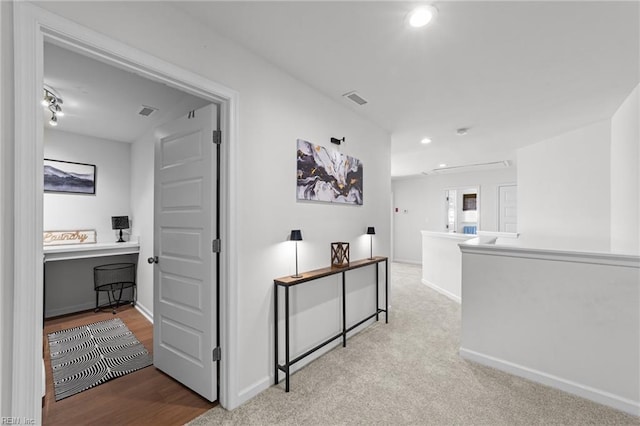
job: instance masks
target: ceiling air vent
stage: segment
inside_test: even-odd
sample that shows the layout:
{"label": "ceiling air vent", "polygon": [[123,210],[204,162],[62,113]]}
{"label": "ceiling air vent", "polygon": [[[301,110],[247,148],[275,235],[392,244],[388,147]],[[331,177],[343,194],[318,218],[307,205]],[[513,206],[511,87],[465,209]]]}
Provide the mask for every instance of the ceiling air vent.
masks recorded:
{"label": "ceiling air vent", "polygon": [[147,117],[149,116],[158,110],[157,108],[152,107],[144,105],[142,105],[141,110],[137,113],[140,115]]}
{"label": "ceiling air vent", "polygon": [[357,92],[354,91],[346,93],[342,96],[357,104],[361,106],[367,103],[368,103],[368,101],[361,97]]}

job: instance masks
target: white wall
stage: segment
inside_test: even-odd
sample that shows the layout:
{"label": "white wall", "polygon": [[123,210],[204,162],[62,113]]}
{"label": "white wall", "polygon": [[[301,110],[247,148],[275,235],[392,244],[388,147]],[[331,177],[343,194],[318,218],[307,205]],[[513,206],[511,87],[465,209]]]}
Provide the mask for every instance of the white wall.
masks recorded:
{"label": "white wall", "polygon": [[640,86],[636,86],[611,119],[611,251],[639,254],[640,250],[640,120]]}
{"label": "white wall", "polygon": [[608,250],[610,246],[610,224],[611,212],[610,189],[610,148],[611,126],[608,119],[557,136],[523,148],[518,151],[518,230],[524,240],[546,240],[547,244],[555,247],[578,248],[585,250]]}
{"label": "white wall", "polygon": [[474,246],[470,243],[462,246],[462,324],[460,353],[463,357],[638,415],[640,410],[640,319],[638,307],[640,300],[640,284],[638,280],[640,257],[603,254],[535,250],[525,247]]}
{"label": "white wall", "polygon": [[426,178],[419,177],[417,178],[396,179],[392,181],[392,186],[394,201],[392,216],[393,224],[393,233],[394,261],[413,263],[421,262],[422,239],[420,231],[427,228],[426,220],[427,200],[428,196]]}
{"label": "white wall", "polygon": [[476,237],[473,235],[468,235],[456,233],[447,233],[426,231],[422,231],[422,283],[428,286],[455,301],[461,304],[461,287],[462,255],[459,248],[459,244]]}
{"label": "white wall", "polygon": [[154,145],[153,128],[152,128],[131,146],[131,193],[132,233],[138,237],[139,245],[139,260],[137,273],[138,307],[147,315],[152,316],[153,308],[153,265],[148,264],[146,259],[155,255],[153,234],[154,230]]}
{"label": "white wall", "polygon": [[[421,264],[422,260],[422,239],[420,231],[424,230],[445,232],[445,217],[444,194],[445,189],[479,187],[480,225],[479,230],[488,231],[498,231],[498,185],[516,183],[516,167],[511,167],[507,169],[423,176],[408,178],[394,179],[392,185],[394,196],[393,216],[394,224],[394,260]],[[394,212],[397,207],[399,212]]]}
{"label": "white wall", "polygon": [[[238,156],[240,170],[233,170],[238,179],[236,216],[241,228],[236,236],[238,282],[229,284],[237,288],[240,317],[236,318],[238,350],[237,395],[230,395],[231,400],[242,402],[271,385],[273,365],[273,279],[293,273],[294,265],[292,246],[284,241],[291,229],[301,228],[305,240],[300,247],[300,270],[306,270],[326,266],[329,262],[329,244],[333,241],[349,241],[353,244],[351,256],[357,258],[367,257],[368,239],[363,236],[367,226],[376,226],[376,254],[388,256],[390,228],[390,135],[336,102],[341,96],[329,99],[254,55],[216,35],[209,29],[164,3],[53,3],[43,2],[42,6],[88,27],[236,90],[240,93]],[[300,138],[329,147],[329,137],[345,136],[347,141],[341,148],[342,152],[360,159],[364,165],[364,207],[295,202],[296,139]],[[326,332],[337,313],[334,308],[336,295],[333,287],[311,285],[297,290],[292,327],[309,342],[327,338]],[[356,273],[350,281],[355,289],[371,276],[364,270]],[[360,306],[356,298],[351,298],[351,310]],[[136,214],[136,221],[145,220]]]}
{"label": "white wall", "polygon": [[[13,143],[14,139],[13,70],[13,23],[12,19],[13,9],[13,3],[2,1],[0,5],[0,73],[0,203],[2,207],[0,211],[0,340],[4,348],[10,348],[13,336],[12,330],[13,324],[13,245],[14,241],[13,228],[13,188],[14,158]],[[4,416],[10,414],[12,379],[12,351],[3,349],[0,353],[0,415]]]}
{"label": "white wall", "polygon": [[43,197],[43,230],[63,230],[96,229],[98,242],[113,242],[117,240],[115,232],[111,227],[111,216],[131,216],[130,202],[131,186],[130,170],[131,148],[130,144],[59,131],[46,128],[44,135],[44,154],[46,159],[84,163],[96,165],[96,195],[57,193],[45,193]]}

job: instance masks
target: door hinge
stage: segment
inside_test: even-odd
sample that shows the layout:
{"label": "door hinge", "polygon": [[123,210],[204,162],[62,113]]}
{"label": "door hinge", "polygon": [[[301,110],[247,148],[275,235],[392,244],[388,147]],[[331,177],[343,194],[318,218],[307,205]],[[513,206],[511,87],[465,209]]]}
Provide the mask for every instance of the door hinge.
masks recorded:
{"label": "door hinge", "polygon": [[212,354],[212,359],[214,362],[222,360],[221,359],[221,348],[219,347],[217,347],[213,349]]}
{"label": "door hinge", "polygon": [[221,251],[221,240],[219,239],[214,239],[212,242],[212,252],[215,253],[220,253]]}
{"label": "door hinge", "polygon": [[222,140],[221,130],[214,130],[213,133],[213,143],[218,145],[221,144]]}

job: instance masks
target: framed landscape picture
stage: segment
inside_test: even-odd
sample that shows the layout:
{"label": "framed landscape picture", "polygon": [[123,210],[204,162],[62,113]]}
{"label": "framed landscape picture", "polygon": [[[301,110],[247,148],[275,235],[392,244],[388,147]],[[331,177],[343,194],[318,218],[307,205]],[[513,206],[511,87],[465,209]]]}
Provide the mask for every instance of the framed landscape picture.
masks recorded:
{"label": "framed landscape picture", "polygon": [[51,192],[75,193],[84,194],[95,194],[96,189],[95,184],[96,165],[71,162],[47,159],[44,159],[44,192]]}
{"label": "framed landscape picture", "polygon": [[297,200],[315,201],[363,205],[363,166],[361,161],[355,158],[300,139],[297,139]]}

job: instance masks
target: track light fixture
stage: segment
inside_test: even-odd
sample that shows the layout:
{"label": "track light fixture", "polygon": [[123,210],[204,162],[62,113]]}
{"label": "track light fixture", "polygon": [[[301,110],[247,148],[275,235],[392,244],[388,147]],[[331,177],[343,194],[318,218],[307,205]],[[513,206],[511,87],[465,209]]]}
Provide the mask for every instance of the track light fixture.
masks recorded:
{"label": "track light fixture", "polygon": [[56,104],[55,106],[55,110],[56,116],[60,117],[64,116],[64,113],[62,109],[59,104]]}
{"label": "track light fixture", "polygon": [[64,116],[64,113],[62,109],[61,104],[63,104],[63,101],[61,97],[54,89],[46,85],[43,87],[44,93],[43,99],[41,103],[44,107],[48,108],[52,115],[49,124],[52,126],[56,126],[58,123],[58,117]]}

